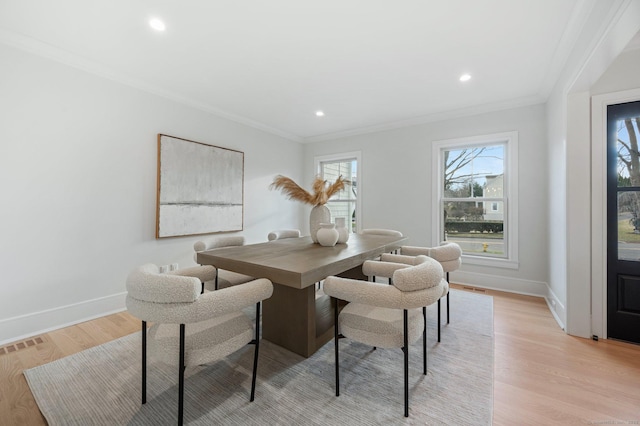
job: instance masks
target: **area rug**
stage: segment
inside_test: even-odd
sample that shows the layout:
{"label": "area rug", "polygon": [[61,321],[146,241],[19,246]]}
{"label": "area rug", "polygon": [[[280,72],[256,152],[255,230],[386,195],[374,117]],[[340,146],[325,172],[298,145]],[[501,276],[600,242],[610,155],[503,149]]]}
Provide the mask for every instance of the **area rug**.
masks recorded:
{"label": "area rug", "polygon": [[[409,349],[410,418],[403,418],[403,355],[400,349],[374,349],[345,339],[340,340],[341,396],[335,397],[334,376],[334,345],[332,340],[307,360],[265,340],[261,342],[255,402],[249,402],[253,346],[248,346],[222,361],[210,365],[187,368],[185,374],[185,425],[379,425],[396,424],[445,425],[490,425],[492,420],[494,343],[492,297],[451,290],[451,323],[447,324],[444,308],[441,343],[437,342],[436,305],[428,306],[428,375],[422,375],[422,348],[420,340]],[[24,372],[39,408],[50,425],[150,425],[175,424],[177,417],[177,367],[151,361],[148,367],[147,404],[140,405],[140,333],[136,333]]]}

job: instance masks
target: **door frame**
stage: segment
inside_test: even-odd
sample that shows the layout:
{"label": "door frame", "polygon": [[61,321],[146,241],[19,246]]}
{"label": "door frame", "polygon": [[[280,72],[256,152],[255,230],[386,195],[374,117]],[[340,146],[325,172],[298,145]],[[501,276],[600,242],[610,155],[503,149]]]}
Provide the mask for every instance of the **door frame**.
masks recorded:
{"label": "door frame", "polygon": [[592,96],[591,107],[591,168],[592,172],[591,187],[591,232],[592,236],[591,247],[591,266],[592,270],[591,295],[591,324],[592,334],[607,339],[607,216],[607,106],[627,102],[640,101],[640,89],[628,90]]}

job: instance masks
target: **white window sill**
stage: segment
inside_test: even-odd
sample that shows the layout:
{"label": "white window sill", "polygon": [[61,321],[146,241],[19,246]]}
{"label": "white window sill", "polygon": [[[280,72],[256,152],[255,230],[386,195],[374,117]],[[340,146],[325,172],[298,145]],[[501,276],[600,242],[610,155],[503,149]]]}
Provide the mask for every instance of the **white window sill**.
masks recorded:
{"label": "white window sill", "polygon": [[517,260],[503,259],[490,257],[467,255],[463,254],[462,259],[462,264],[469,264],[492,267],[508,269],[519,269],[519,263]]}

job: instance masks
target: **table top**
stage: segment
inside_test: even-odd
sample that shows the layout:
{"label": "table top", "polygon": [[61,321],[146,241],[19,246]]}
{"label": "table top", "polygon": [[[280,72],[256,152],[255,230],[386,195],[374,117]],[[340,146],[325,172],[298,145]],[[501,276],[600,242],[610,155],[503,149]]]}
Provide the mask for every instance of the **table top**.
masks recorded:
{"label": "table top", "polygon": [[332,247],[324,247],[313,242],[311,237],[291,238],[256,244],[219,248],[197,253],[197,263],[213,265],[220,268],[260,278],[267,278],[276,283],[300,289],[314,284],[329,276],[339,274],[360,265],[365,261],[400,247],[408,239],[403,237],[351,234],[346,244],[338,244]]}

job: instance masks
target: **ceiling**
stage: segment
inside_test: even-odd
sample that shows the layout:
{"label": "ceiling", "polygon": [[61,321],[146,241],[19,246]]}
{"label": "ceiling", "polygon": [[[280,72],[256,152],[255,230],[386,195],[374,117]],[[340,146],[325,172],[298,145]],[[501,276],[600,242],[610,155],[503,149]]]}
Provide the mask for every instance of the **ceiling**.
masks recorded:
{"label": "ceiling", "polygon": [[[98,2],[82,0],[1,0],[0,5],[0,42],[13,45],[296,141],[308,142],[414,124],[470,113],[545,102],[594,2],[583,0],[327,0],[314,2],[297,0],[190,0],[185,2],[149,0],[113,0]],[[159,17],[167,24],[164,33],[149,28],[150,17]],[[464,72],[473,77],[464,84],[458,80]],[[324,111],[325,117],[316,117],[317,110]]]}

